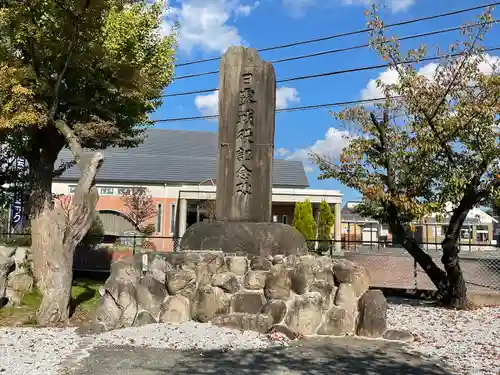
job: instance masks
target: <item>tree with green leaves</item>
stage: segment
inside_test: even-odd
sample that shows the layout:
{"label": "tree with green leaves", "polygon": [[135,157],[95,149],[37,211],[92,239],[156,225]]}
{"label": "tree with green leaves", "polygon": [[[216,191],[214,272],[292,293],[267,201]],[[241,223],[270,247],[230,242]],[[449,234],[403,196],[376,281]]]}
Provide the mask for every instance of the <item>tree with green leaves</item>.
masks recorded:
{"label": "tree with green leaves", "polygon": [[319,249],[322,251],[329,249],[331,244],[331,230],[334,223],[334,215],[331,211],[330,205],[324,200],[320,203],[318,223],[317,226],[317,239],[319,242]]}
{"label": "tree with green leaves", "polygon": [[303,202],[297,202],[295,205],[294,216],[292,224],[293,227],[303,234],[306,240],[314,240],[316,237],[316,223],[313,215],[311,201],[307,200]]}
{"label": "tree with green leaves", "polygon": [[[313,155],[322,172],[321,178],[334,178],[363,193],[363,202],[355,208],[357,212],[388,224],[395,240],[411,254],[437,287],[439,299],[446,305],[457,308],[467,308],[470,304],[467,298],[466,285],[459,263],[459,238],[463,223],[472,208],[499,195],[500,183],[499,111],[500,107],[500,78],[496,62],[485,54],[481,43],[492,22],[491,8],[482,14],[475,24],[464,25],[461,32],[462,40],[452,45],[448,53],[437,52],[441,60],[430,75],[419,74],[418,66],[428,53],[424,45],[403,55],[397,38],[387,36],[388,31],[374,6],[367,14],[372,38],[370,44],[398,76],[398,82],[387,84],[379,80],[377,84],[383,93],[384,98],[371,107],[362,106],[350,107],[334,115],[347,126],[350,133],[347,146],[343,149],[339,160],[328,160],[318,155]],[[446,214],[450,204],[452,208],[447,231],[442,244],[444,272],[412,237],[412,223],[432,213]]]}
{"label": "tree with green leaves", "polygon": [[[114,146],[132,147],[140,143],[143,132],[150,124],[149,114],[161,104],[163,90],[172,82],[175,52],[175,35],[163,35],[162,18],[165,10],[163,1],[133,0],[30,0],[26,1],[6,0],[0,11],[0,137],[9,138],[9,151],[16,157],[26,158],[29,166],[30,216],[34,270],[37,285],[43,296],[37,315],[38,322],[44,324],[67,320],[69,316],[69,306],[72,276],[72,263],[74,250],[91,226],[98,197],[95,178],[104,160],[103,149]],[[76,164],[80,171],[80,178],[73,197],[71,214],[68,219],[54,201],[51,187],[53,178]],[[58,166],[54,165],[63,147],[68,147],[74,157]]]}

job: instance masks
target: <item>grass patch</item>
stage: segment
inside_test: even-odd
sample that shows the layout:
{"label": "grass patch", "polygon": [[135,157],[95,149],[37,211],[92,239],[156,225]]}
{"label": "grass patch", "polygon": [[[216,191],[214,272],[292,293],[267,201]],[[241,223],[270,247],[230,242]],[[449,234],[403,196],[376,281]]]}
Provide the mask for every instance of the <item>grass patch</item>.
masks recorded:
{"label": "grass patch", "polygon": [[[90,320],[93,312],[97,306],[100,300],[99,289],[103,284],[102,282],[84,279],[73,280],[71,295],[70,310],[71,316],[70,325],[78,325]],[[37,325],[34,318],[41,301],[41,294],[36,289],[24,295],[20,307],[5,307],[0,309],[0,326],[4,326]]]}
{"label": "grass patch", "polygon": [[71,303],[73,308],[83,310],[94,310],[97,306],[99,302],[100,298],[99,292],[99,288],[103,286],[102,282],[95,281],[82,279],[83,280],[74,280],[72,288],[72,299]]}

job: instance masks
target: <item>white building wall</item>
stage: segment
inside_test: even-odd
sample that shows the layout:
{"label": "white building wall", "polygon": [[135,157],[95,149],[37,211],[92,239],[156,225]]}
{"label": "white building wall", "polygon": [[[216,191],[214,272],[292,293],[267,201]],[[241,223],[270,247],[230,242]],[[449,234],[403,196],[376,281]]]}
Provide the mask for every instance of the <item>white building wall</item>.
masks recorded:
{"label": "white building wall", "polygon": [[[313,189],[273,188],[272,190],[273,194],[272,198],[273,202],[290,203],[300,202],[308,199],[313,203],[319,203],[323,200],[331,204],[342,204],[342,192],[335,190]],[[140,184],[140,186],[148,189],[153,198],[167,198],[176,199],[180,198],[205,200],[203,199],[215,199],[216,186],[182,185],[165,185]],[[76,186],[76,182],[60,182],[58,181],[53,183],[53,190],[54,194],[71,194],[71,187]],[[113,194],[102,194],[105,195],[120,195],[117,189],[138,186],[137,184],[123,183],[114,184],[106,183],[97,183],[98,188],[113,188]]]}

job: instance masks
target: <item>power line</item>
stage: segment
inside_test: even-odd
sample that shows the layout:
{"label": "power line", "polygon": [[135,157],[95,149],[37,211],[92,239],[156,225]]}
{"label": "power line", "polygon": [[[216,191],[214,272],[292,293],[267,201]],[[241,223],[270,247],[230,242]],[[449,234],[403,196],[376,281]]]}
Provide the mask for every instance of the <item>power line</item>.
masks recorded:
{"label": "power line", "polygon": [[[360,34],[373,30],[370,28],[363,29],[347,32],[332,35],[285,44],[269,47],[258,49],[258,52],[268,51],[286,48],[313,43]],[[468,12],[493,6],[499,5],[500,1],[487,4],[457,10],[429,16],[413,19],[403,21],[386,25],[383,27],[386,28],[406,25],[419,22],[446,17]],[[190,65],[208,62],[220,60],[221,56],[217,57],[191,61],[178,64],[175,67],[180,67]]]}
{"label": "power line", "polygon": [[[373,70],[378,69],[385,68],[389,65],[386,63],[380,64],[362,67],[347,69],[333,71],[315,74],[293,77],[277,80],[276,83],[280,83],[303,80],[343,74],[351,73],[355,72]],[[163,95],[163,97],[173,97],[191,95],[196,94],[207,93],[211,92],[218,91],[218,88],[212,88],[208,89],[203,89],[185,92],[174,93],[168,94]],[[443,56],[433,57],[423,58],[419,60],[418,63],[439,60],[443,58]],[[485,49],[484,52],[491,52],[495,51],[500,50],[500,47]],[[464,55],[464,53],[456,53],[447,55],[447,57],[455,57]],[[410,64],[418,62],[417,61],[410,61],[399,63],[398,65]]]}
{"label": "power line", "polygon": [[[384,68],[388,66],[386,62],[386,64],[382,64],[365,67],[349,69],[342,70],[309,75],[288,78],[277,81],[277,83],[281,83],[293,81],[303,80],[322,77],[342,74],[360,71],[371,70],[373,69]],[[423,58],[418,61],[418,63],[438,60],[442,58],[442,56],[433,57]],[[500,50],[500,46],[496,48],[485,49],[484,52],[490,52]],[[449,57],[456,57],[464,55],[464,53],[456,53],[447,55]],[[396,65],[403,65],[412,63],[416,63],[416,61],[411,61],[407,62],[403,62]]]}
{"label": "power line", "polygon": [[[368,44],[357,45],[349,47],[335,49],[329,50],[308,54],[289,57],[271,61],[269,62],[274,64],[321,56],[331,54],[366,48],[370,47],[370,44],[366,43]],[[398,41],[402,41],[420,38],[445,33],[462,30],[462,25],[457,27],[449,28],[411,35],[399,38],[398,37]],[[211,71],[199,73],[190,74],[181,76],[175,78],[175,81],[185,79],[218,74],[219,70]],[[478,26],[492,24],[496,24],[500,22],[500,21],[496,20],[487,22],[474,24],[473,27]]]}
{"label": "power line", "polygon": [[[385,97],[378,98],[359,100],[344,101],[331,103],[312,105],[301,106],[279,109],[276,110],[277,113],[291,112],[300,111],[312,110],[326,108],[331,107],[335,107],[348,105],[369,103],[377,101],[385,100]],[[218,118],[218,115],[210,115],[206,116],[183,117],[179,118],[170,118],[157,120],[153,120],[154,123],[174,122],[185,121],[198,120],[205,119],[205,120]],[[396,96],[392,98],[399,98]]]}

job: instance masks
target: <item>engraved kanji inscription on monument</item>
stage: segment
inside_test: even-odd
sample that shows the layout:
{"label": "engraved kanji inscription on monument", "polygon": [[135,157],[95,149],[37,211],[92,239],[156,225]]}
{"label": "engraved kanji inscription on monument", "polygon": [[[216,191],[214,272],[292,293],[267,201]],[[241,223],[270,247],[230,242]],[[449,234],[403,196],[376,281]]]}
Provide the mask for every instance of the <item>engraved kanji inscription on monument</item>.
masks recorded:
{"label": "engraved kanji inscription on monument", "polygon": [[220,67],[219,88],[219,156],[217,167],[217,187],[216,210],[217,220],[231,221],[271,222],[271,215],[273,146],[275,122],[275,73],[272,64],[262,61],[255,50],[242,47],[230,47],[222,59]]}
{"label": "engraved kanji inscription on monument", "polygon": [[235,187],[237,203],[243,207],[247,205],[248,195],[252,194],[251,178],[252,174],[252,170],[250,166],[252,159],[253,129],[254,124],[253,117],[254,112],[252,107],[255,103],[254,96],[255,92],[252,87],[253,77],[252,73],[244,73],[242,78],[244,86],[239,93],[239,106],[238,117],[236,125],[236,140],[235,145],[236,153],[235,168],[236,172],[235,179]]}

